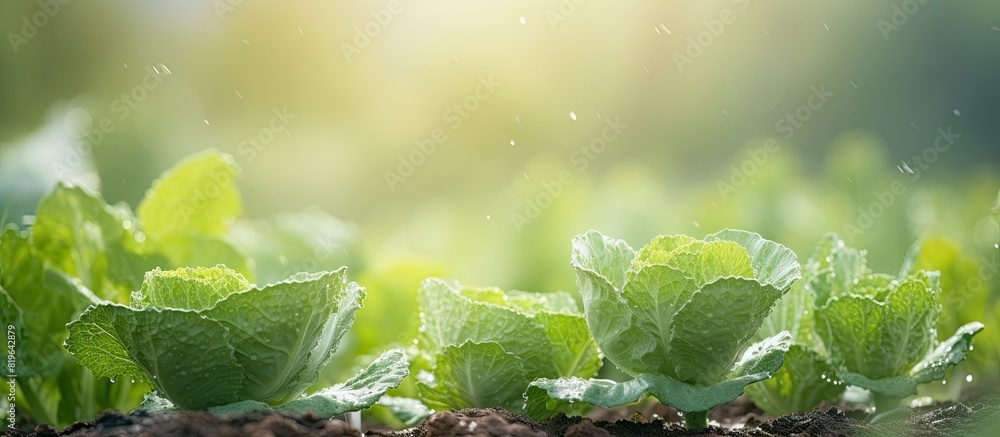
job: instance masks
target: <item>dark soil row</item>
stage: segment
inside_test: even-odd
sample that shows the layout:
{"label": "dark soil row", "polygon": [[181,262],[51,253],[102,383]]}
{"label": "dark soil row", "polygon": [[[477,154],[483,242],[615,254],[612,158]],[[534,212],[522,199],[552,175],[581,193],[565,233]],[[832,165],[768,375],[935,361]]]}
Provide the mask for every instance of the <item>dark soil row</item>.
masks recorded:
{"label": "dark soil row", "polygon": [[[620,436],[624,437],[641,436],[828,436],[849,435],[872,436],[896,435],[919,436],[979,436],[1000,435],[989,432],[1000,429],[1000,402],[993,400],[969,405],[959,404],[917,413],[901,419],[885,421],[872,425],[851,417],[836,407],[805,413],[796,413],[761,422],[752,415],[736,427],[711,426],[706,430],[686,430],[680,422],[666,421],[661,417],[651,420],[638,417],[614,421],[594,421],[589,418],[571,418],[561,415],[539,423],[526,416],[515,414],[503,409],[469,409],[438,412],[429,417],[415,428],[399,431],[373,429],[366,432],[367,436],[415,437],[436,436]],[[5,430],[3,436],[37,436],[41,437],[70,436],[186,436],[238,437],[247,436],[360,436],[341,421],[320,419],[310,415],[298,416],[275,413],[254,413],[223,418],[200,412],[150,414],[141,411],[126,415],[115,412],[104,413],[92,422],[78,422],[62,430],[42,425],[33,430]]]}

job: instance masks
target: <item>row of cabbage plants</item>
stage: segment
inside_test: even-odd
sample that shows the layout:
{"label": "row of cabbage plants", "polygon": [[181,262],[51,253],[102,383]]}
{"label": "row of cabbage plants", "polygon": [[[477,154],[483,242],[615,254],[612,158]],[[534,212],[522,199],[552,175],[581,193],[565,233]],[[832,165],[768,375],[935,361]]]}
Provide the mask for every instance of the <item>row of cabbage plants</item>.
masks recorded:
{"label": "row of cabbage plants", "polygon": [[[705,428],[707,411],[746,392],[765,411],[778,415],[840,400],[849,385],[863,391],[879,413],[893,409],[925,383],[939,380],[972,349],[971,338],[984,328],[980,322],[966,323],[941,338],[936,331],[942,310],[940,273],[918,269],[916,251],[896,276],[869,270],[864,251],[851,248],[833,234],[822,237],[810,259],[801,264],[792,250],[749,231],[724,230],[699,239],[683,235],[658,236],[637,251],[627,243],[591,230],[572,239],[571,260],[579,291],[538,293],[467,287],[449,279],[427,278],[417,293],[421,328],[412,346],[387,350],[346,381],[315,389],[363,304],[365,288],[348,279],[347,268],[289,274],[280,278],[231,235],[243,207],[234,181],[239,171],[226,155],[206,154],[190,158],[156,180],[134,213],[125,205],[108,205],[97,193],[62,183],[43,199],[30,228],[8,227],[0,237],[0,311],[17,350],[2,359],[16,386],[16,408],[36,421],[56,424],[89,418],[104,408],[152,410],[203,409],[220,414],[265,410],[314,413],[326,417],[379,405],[409,424],[437,409],[499,406],[542,420],[559,412],[578,416],[593,406],[608,408],[652,398],[681,411],[689,428]],[[595,379],[605,359],[629,378]],[[403,384],[410,384],[409,396],[382,396]]]}

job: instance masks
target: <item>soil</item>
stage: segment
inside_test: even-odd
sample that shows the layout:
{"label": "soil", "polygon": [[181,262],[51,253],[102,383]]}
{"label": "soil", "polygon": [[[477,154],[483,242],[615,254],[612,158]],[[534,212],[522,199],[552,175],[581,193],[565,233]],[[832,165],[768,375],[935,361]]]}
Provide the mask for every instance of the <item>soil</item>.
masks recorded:
{"label": "soil", "polygon": [[[623,437],[644,436],[829,436],[852,435],[866,436],[905,435],[920,436],[989,435],[985,430],[1000,427],[1000,399],[991,399],[984,402],[958,404],[915,411],[913,415],[867,424],[857,411],[846,411],[832,406],[805,413],[796,413],[776,418],[767,417],[750,403],[738,401],[713,410],[709,415],[712,426],[705,430],[686,430],[676,411],[660,405],[646,405],[628,410],[616,409],[595,412],[584,418],[571,418],[559,415],[540,423],[529,418],[503,409],[471,409],[444,411],[433,414],[416,427],[406,430],[367,429],[366,436],[405,437],[455,436],[619,436]],[[342,421],[320,419],[312,415],[293,415],[261,412],[223,418],[200,412],[153,414],[139,411],[126,415],[116,412],[104,412],[92,422],[78,422],[60,431],[43,424],[32,430],[6,430],[2,436],[145,436],[360,436]]]}
{"label": "soil", "polygon": [[202,412],[186,412],[159,414],[149,414],[142,411],[137,411],[127,415],[116,412],[109,411],[101,414],[92,422],[77,422],[59,431],[47,425],[40,425],[32,431],[5,431],[3,436],[29,436],[46,437],[67,436],[80,437],[103,436],[141,436],[145,437],[160,436],[211,436],[222,437],[307,436],[311,437],[360,436],[361,434],[350,429],[346,423],[341,421],[320,419],[310,414],[297,416],[277,413],[265,413],[261,412],[223,418]]}
{"label": "soil", "polygon": [[419,437],[432,436],[546,436],[599,437],[616,436],[627,437],[670,436],[776,436],[799,435],[805,436],[850,435],[862,423],[849,418],[837,408],[787,416],[753,427],[732,428],[712,426],[705,430],[687,430],[680,421],[666,421],[661,418],[651,420],[640,417],[612,422],[602,421],[596,422],[589,418],[570,418],[560,415],[539,423],[523,415],[517,415],[501,409],[470,409],[435,413],[417,428],[403,432],[392,433],[368,432],[369,436]]}

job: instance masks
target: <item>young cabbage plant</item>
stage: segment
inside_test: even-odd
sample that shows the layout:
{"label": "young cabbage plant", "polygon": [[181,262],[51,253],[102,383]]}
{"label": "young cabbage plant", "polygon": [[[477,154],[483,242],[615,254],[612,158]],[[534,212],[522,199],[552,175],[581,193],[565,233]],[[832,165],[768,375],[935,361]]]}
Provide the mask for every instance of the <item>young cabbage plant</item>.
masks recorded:
{"label": "young cabbage plant", "polygon": [[88,370],[79,366],[62,346],[67,334],[65,326],[91,304],[103,302],[127,302],[131,291],[140,287],[144,272],[160,267],[228,264],[246,272],[247,260],[230,244],[231,238],[225,234],[232,219],[242,208],[234,180],[237,172],[230,156],[209,152],[187,158],[156,180],[140,204],[138,216],[126,204],[109,205],[100,195],[82,187],[60,182],[41,199],[31,226],[25,231],[10,227],[4,230],[0,247],[0,313],[13,322],[18,351],[17,411],[26,423],[45,423],[61,427],[80,420],[88,420],[104,409],[130,410],[138,406],[147,388],[124,381],[110,382],[97,378]]}
{"label": "young cabbage plant", "polygon": [[941,309],[938,299],[941,292],[939,272],[916,271],[899,278],[888,275],[869,272],[864,265],[864,258],[859,258],[852,264],[845,262],[842,270],[858,272],[858,276],[843,278],[830,275],[841,285],[831,290],[825,303],[819,301],[815,319],[816,330],[837,370],[836,376],[848,384],[873,391],[876,410],[883,411],[895,407],[902,398],[915,393],[918,384],[939,380],[945,377],[947,369],[963,360],[971,345],[971,338],[984,328],[980,322],[971,322],[959,327],[951,337],[939,343],[935,329]]}
{"label": "young cabbage plant", "polygon": [[251,286],[242,275],[223,266],[208,268],[185,268],[169,271],[154,270],[146,274],[140,290],[132,293],[129,306],[107,303],[92,306],[70,325],[66,346],[78,361],[100,377],[126,377],[146,381],[155,388],[156,395],[170,401],[170,405],[153,396],[147,405],[169,405],[182,409],[211,409],[219,414],[266,409],[294,412],[310,411],[327,417],[372,406],[385,391],[398,385],[408,372],[405,358],[400,350],[389,350],[351,380],[306,397],[299,397],[316,380],[350,326],[365,294],[362,288],[346,279],[346,267],[333,272],[299,273],[286,280],[263,287]]}
{"label": "young cabbage plant", "polygon": [[836,378],[835,369],[829,362],[829,357],[814,327],[818,295],[843,294],[849,289],[862,272],[864,252],[848,247],[834,234],[827,234],[820,241],[809,260],[802,266],[802,279],[793,284],[790,292],[781,298],[755,336],[755,340],[762,340],[783,331],[790,332],[794,342],[784,357],[784,365],[769,379],[747,387],[746,392],[756,405],[769,414],[776,416],[797,412],[813,411],[823,400],[834,404],[846,387]]}
{"label": "young cabbage plant", "polygon": [[523,395],[529,383],[540,378],[593,377],[602,365],[596,344],[587,331],[584,319],[579,315],[574,299],[566,293],[532,293],[512,291],[507,293],[494,288],[465,288],[454,282],[432,278],[424,281],[418,293],[421,321],[419,347],[429,361],[430,368],[418,375],[418,386],[425,402],[437,408],[500,407],[520,411],[525,403]]}
{"label": "young cabbage plant", "polygon": [[[966,324],[978,320],[999,320],[994,315],[990,290],[1000,288],[1000,276],[993,271],[1000,265],[1000,250],[991,246],[988,253],[976,253],[962,247],[960,243],[940,235],[929,235],[913,245],[909,252],[901,274],[905,276],[912,270],[940,271],[941,275],[941,292],[939,296],[941,311],[935,326],[940,341],[946,340],[947,336]],[[961,366],[963,371],[975,376],[978,381],[984,383],[995,382],[1000,375],[997,358],[1000,354],[1000,342],[996,341],[996,330],[988,329],[976,337],[976,353],[970,354]],[[925,386],[921,388],[921,395],[931,391],[935,399],[948,399],[957,401],[961,394],[961,389],[966,383],[954,384],[949,380],[947,386]],[[968,375],[952,375],[961,381]]]}
{"label": "young cabbage plant", "polygon": [[747,385],[769,378],[782,364],[782,357],[791,345],[791,333],[784,331],[751,345],[751,339],[778,300],[800,276],[799,265],[793,252],[754,233],[725,229],[700,240],[682,235],[657,237],[636,253],[626,242],[591,231],[573,238],[572,262],[583,299],[587,324],[602,351],[617,367],[636,378],[625,382],[577,378],[545,379],[533,382],[527,393],[527,411],[559,409],[562,403],[580,401],[607,408],[637,401],[648,393],[663,403],[682,410],[688,428],[706,428],[709,408],[737,399]]}
{"label": "young cabbage plant", "polygon": [[16,376],[15,395],[17,422],[42,423],[67,426],[75,421],[90,418],[107,408],[132,409],[141,401],[144,388],[124,380],[113,383],[97,378],[88,370],[77,365],[61,345],[67,334],[65,325],[89,305],[100,301],[99,297],[82,285],[78,279],[46,264],[41,254],[30,243],[30,234],[8,226],[0,235],[0,318],[8,328],[8,346],[15,347],[15,354],[0,354],[0,368],[4,369],[3,377]]}
{"label": "young cabbage plant", "polygon": [[240,170],[230,155],[210,151],[189,156],[165,172],[154,182],[136,209],[136,216],[147,250],[160,254],[167,258],[170,266],[183,267],[207,267],[223,264],[249,278],[253,279],[249,261],[244,253],[236,248],[235,242],[228,234],[233,223],[243,212],[243,203],[236,182]]}
{"label": "young cabbage plant", "polygon": [[130,292],[140,285],[144,273],[156,267],[167,268],[174,266],[211,266],[223,263],[246,275],[250,273],[247,258],[236,249],[227,233],[231,222],[242,210],[242,203],[235,184],[236,171],[230,155],[208,152],[186,158],[155,180],[140,203],[135,214],[124,202],[109,206],[101,196],[82,187],[60,183],[40,201],[31,230],[31,242],[48,265],[76,278],[101,299],[117,302],[127,302]]}

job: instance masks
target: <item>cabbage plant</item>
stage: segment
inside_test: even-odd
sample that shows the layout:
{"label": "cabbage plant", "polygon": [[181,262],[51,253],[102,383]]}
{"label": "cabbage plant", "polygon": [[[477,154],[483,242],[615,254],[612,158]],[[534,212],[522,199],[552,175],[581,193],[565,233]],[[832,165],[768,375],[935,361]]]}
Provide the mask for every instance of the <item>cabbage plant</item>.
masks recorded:
{"label": "cabbage plant", "polygon": [[659,236],[637,252],[622,240],[611,239],[593,230],[573,238],[572,263],[583,300],[586,323],[605,356],[616,366],[635,378],[622,383],[598,379],[565,378],[536,380],[527,391],[527,411],[561,409],[568,403],[580,401],[606,408],[637,401],[647,393],[664,403],[682,411],[688,428],[706,428],[708,409],[736,399],[747,385],[769,378],[782,364],[783,356],[791,344],[791,335],[784,331],[754,344],[749,343],[777,301],[801,274],[794,252],[755,233],[725,229],[700,240],[683,235]]}
{"label": "cabbage plant", "polygon": [[[16,374],[17,413],[28,423],[44,423],[60,427],[91,418],[104,409],[130,410],[139,405],[148,387],[125,380],[110,382],[81,367],[62,346],[67,334],[66,325],[92,304],[104,302],[128,303],[130,293],[141,285],[144,273],[156,267],[167,269],[177,266],[210,266],[222,263],[249,274],[248,262],[224,232],[243,206],[234,182],[238,172],[230,155],[207,152],[184,159],[154,182],[140,203],[138,215],[126,203],[108,204],[100,193],[61,181],[42,198],[27,230],[10,225],[0,233],[0,315],[12,329],[17,351],[11,374]],[[8,369],[8,354],[0,355],[0,367]]]}
{"label": "cabbage plant", "polygon": [[401,350],[390,350],[349,381],[305,397],[299,396],[315,382],[351,325],[365,295],[362,287],[346,280],[346,267],[333,272],[299,273],[286,280],[262,287],[251,286],[242,275],[223,266],[208,268],[185,268],[169,271],[154,270],[145,274],[140,291],[133,292],[128,306],[108,302],[92,306],[70,325],[66,348],[98,377],[126,377],[146,381],[154,387],[155,395],[145,407],[163,406],[162,397],[179,409],[211,409],[220,413],[265,409],[296,412],[310,411],[325,417],[369,407],[387,390],[398,385],[408,372],[406,361]]}
{"label": "cabbage plant", "polygon": [[874,395],[876,410],[883,411],[896,406],[901,398],[914,394],[918,384],[939,380],[945,377],[947,369],[963,360],[971,345],[972,337],[984,328],[981,322],[971,322],[957,328],[955,333],[939,343],[935,326],[942,308],[938,301],[941,290],[940,273],[919,270],[898,278],[888,275],[868,272],[861,258],[853,266],[847,265],[844,269],[860,272],[856,277],[836,280],[843,286],[831,290],[829,299],[816,310],[816,330],[831,360],[837,367],[836,375],[845,383],[870,390]]}
{"label": "cabbage plant", "polygon": [[758,331],[755,338],[763,339],[782,331],[790,331],[794,342],[784,357],[784,365],[769,379],[747,387],[746,392],[758,407],[771,415],[778,416],[798,411],[802,412],[811,411],[823,401],[836,403],[846,386],[836,377],[836,370],[817,332],[815,325],[816,309],[827,301],[830,296],[849,293],[855,282],[867,271],[864,266],[865,252],[847,246],[833,233],[822,236],[811,257],[803,264],[802,279],[793,284],[790,292],[783,297]]}
{"label": "cabbage plant", "polygon": [[418,385],[424,402],[437,408],[501,407],[514,411],[521,410],[524,403],[523,395],[530,382],[538,378],[593,377],[602,364],[596,344],[587,331],[586,322],[578,312],[575,301],[568,293],[536,293],[513,291],[505,293],[497,288],[466,288],[455,282],[431,278],[424,281],[418,293],[421,321],[419,347],[429,367],[418,375]]}
{"label": "cabbage plant", "polygon": [[[990,270],[1000,266],[1000,250],[993,246],[989,253],[979,254],[951,239],[940,235],[929,235],[913,245],[903,265],[906,270],[941,271],[941,292],[938,299],[941,305],[941,312],[935,327],[940,341],[965,324],[980,320],[987,321],[1000,319],[996,317],[997,301],[991,297],[990,290],[1000,289],[1000,276]],[[997,365],[1000,354],[1000,342],[995,329],[988,329],[976,337],[976,352],[969,355],[962,365],[962,370],[973,375],[985,385],[1000,376],[1000,369]],[[936,388],[935,392],[949,395],[953,400],[957,400],[962,383]]]}

